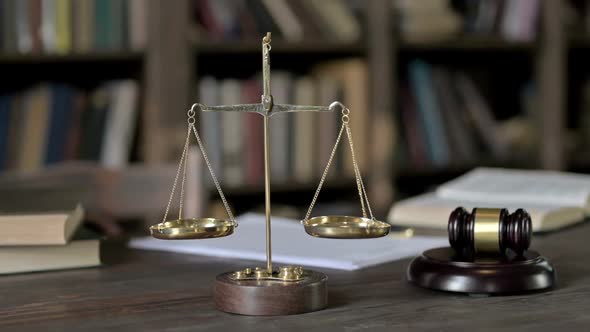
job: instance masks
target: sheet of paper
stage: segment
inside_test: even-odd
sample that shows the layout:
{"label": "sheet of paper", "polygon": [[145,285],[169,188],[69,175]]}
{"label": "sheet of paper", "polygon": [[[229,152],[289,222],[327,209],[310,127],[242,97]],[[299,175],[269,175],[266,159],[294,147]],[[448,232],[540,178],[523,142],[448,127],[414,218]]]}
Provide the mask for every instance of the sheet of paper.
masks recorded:
{"label": "sheet of paper", "polygon": [[[375,239],[344,240],[336,239],[324,239],[312,237],[306,234],[303,227],[298,221],[273,216],[272,223],[272,261],[276,263],[345,270],[356,270],[362,268],[417,255],[430,248],[448,246],[448,240],[444,237],[425,237],[419,236],[404,238],[393,235]],[[131,248],[174,252],[240,259],[266,261],[265,244],[265,219],[264,215],[248,213],[237,218],[239,226],[232,235],[223,238],[199,240],[180,240],[174,241],[160,240],[148,237],[135,239],[130,242]]]}

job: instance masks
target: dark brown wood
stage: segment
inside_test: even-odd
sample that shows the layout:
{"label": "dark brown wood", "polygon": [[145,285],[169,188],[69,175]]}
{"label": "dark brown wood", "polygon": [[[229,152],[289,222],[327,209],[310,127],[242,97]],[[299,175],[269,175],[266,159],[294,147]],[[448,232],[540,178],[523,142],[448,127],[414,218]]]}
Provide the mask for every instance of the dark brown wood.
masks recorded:
{"label": "dark brown wood", "polygon": [[231,271],[256,266],[255,262],[187,255],[140,251],[114,251],[105,253],[106,265],[100,268],[6,276],[0,276],[0,332],[76,331],[140,331],[145,332],[178,331],[222,331],[245,330],[290,332],[315,331],[469,331],[496,330],[525,332],[586,331],[590,325],[590,266],[587,262],[590,255],[590,222],[553,234],[535,237],[533,247],[551,260],[558,274],[558,286],[548,292],[502,297],[471,297],[454,293],[437,292],[413,286],[406,281],[405,272],[411,258],[353,272],[317,269],[329,276],[329,306],[323,310],[300,315],[264,317],[249,317],[224,313],[215,308],[211,289],[216,276],[224,271]]}
{"label": "dark brown wood", "polygon": [[422,255],[414,259],[408,267],[407,278],[409,282],[421,287],[444,291],[477,294],[493,294],[497,295],[510,294],[547,290],[553,287],[555,283],[555,272],[553,267],[546,258],[533,251],[527,251],[522,259],[512,258],[514,259],[502,258],[464,259],[463,255],[459,255],[451,248],[438,248],[425,251]]}
{"label": "dark brown wood", "polygon": [[264,281],[249,280],[237,281],[229,278],[230,273],[225,273],[217,276],[214,287],[214,299],[216,307],[220,310],[231,313],[246,315],[289,315],[317,311],[325,308],[328,304],[327,283],[327,278],[325,274],[313,271],[306,271],[309,273],[306,279],[300,282]]}
{"label": "dark brown wood", "polygon": [[[524,209],[518,209],[512,213],[505,209],[502,209],[499,217],[498,240],[500,252],[496,253],[498,255],[506,255],[510,253],[514,253],[518,256],[522,256],[525,251],[529,248],[531,242],[532,232],[532,224],[530,215]],[[449,242],[452,248],[457,252],[467,256],[471,256],[475,255],[474,225],[477,222],[475,217],[476,207],[470,213],[462,207],[458,207],[450,214],[448,222],[448,232]]]}

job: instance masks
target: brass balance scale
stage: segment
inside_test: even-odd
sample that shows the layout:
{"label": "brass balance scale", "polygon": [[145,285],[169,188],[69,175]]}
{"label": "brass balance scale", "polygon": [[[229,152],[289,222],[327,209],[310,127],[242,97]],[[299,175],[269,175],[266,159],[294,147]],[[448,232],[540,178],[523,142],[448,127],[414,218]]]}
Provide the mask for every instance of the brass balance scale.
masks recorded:
{"label": "brass balance scale", "polygon": [[[197,111],[228,112],[254,112],[263,116],[264,124],[265,196],[266,234],[266,268],[249,268],[239,271],[224,273],[217,277],[214,288],[214,297],[217,308],[223,311],[247,315],[279,315],[294,314],[319,310],[327,307],[327,298],[326,275],[297,266],[285,266],[273,270],[271,250],[271,225],[269,135],[269,120],[271,116],[286,112],[330,112],[338,110],[342,111],[342,124],[327,164],[305,217],[301,222],[308,234],[315,237],[338,239],[364,239],[382,237],[389,233],[390,225],[374,219],[356,159],[350,126],[349,109],[339,102],[334,102],[329,106],[309,106],[274,104],[270,89],[270,66],[271,36],[268,32],[262,40],[263,82],[263,92],[261,104],[252,104],[213,106],[194,104],[188,112],[188,126],[186,139],[170,197],[162,222],[149,228],[153,237],[166,240],[216,238],[231,235],[238,226],[208,158],[197,130],[195,116]],[[345,132],[348,139],[362,212],[362,217],[346,216],[310,216],[323,185],[339,144]],[[204,218],[184,218],[182,212],[186,167],[191,136],[194,136],[228,215],[228,219]],[[180,203],[178,219],[172,220],[167,219],[178,184],[180,178]]]}

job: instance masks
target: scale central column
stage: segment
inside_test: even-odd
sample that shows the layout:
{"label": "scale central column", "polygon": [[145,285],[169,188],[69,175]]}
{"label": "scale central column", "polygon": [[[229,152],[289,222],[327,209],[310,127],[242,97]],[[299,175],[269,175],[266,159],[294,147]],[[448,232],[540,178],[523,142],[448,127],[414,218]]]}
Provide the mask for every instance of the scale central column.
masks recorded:
{"label": "scale central column", "polygon": [[272,275],[272,264],[271,241],[271,220],[270,179],[270,163],[269,122],[269,118],[266,114],[264,117],[264,160],[265,164],[264,166],[265,188],[265,204],[266,226],[266,247],[267,269],[268,273]]}

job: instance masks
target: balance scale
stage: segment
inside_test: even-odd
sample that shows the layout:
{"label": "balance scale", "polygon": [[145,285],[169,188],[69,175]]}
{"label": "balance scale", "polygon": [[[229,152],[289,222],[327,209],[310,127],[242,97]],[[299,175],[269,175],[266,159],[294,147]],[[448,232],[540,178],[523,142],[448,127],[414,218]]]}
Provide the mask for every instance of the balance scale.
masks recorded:
{"label": "balance scale", "polygon": [[[315,237],[338,239],[364,239],[382,237],[389,233],[391,225],[374,219],[355,155],[350,125],[350,110],[338,101],[328,106],[310,106],[275,104],[270,89],[270,66],[271,34],[267,33],[262,40],[263,92],[260,104],[209,106],[195,103],[188,112],[188,126],[186,139],[168,203],[162,222],[150,227],[151,235],[156,238],[166,240],[199,239],[216,238],[231,235],[238,227],[238,223],[234,217],[205,151],[196,127],[196,112],[253,112],[262,115],[264,120],[264,168],[265,190],[266,240],[266,267],[247,268],[240,271],[227,272],[217,276],[214,286],[214,297],[216,308],[226,312],[247,315],[281,315],[296,314],[320,310],[327,306],[327,276],[323,273],[304,269],[299,266],[283,266],[273,269],[271,249],[271,225],[269,120],[272,116],[287,112],[327,112],[340,111],[342,115],[342,124],[326,166],[307,212],[301,223],[308,234]],[[332,215],[311,217],[312,211],[333,160],[335,153],[344,133],[349,143],[358,192],[361,204],[362,216],[338,216]],[[185,218],[182,214],[188,150],[192,136],[194,136],[228,215],[228,219],[204,218]],[[171,205],[180,180],[180,205],[177,219],[168,219]]]}

